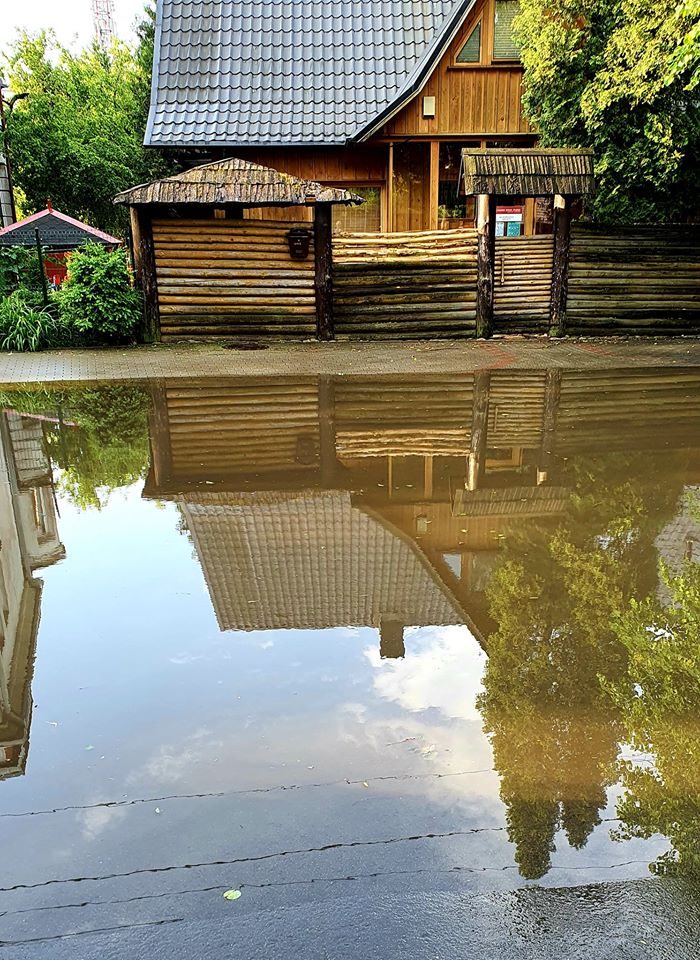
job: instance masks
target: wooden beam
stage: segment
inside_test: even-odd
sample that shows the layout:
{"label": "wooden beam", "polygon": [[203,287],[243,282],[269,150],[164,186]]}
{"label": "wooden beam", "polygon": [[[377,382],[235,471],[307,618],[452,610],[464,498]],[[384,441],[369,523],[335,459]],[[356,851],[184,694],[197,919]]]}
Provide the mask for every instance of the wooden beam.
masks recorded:
{"label": "wooden beam", "polygon": [[135,274],[138,281],[141,269],[140,254],[140,229],[138,213],[137,209],[133,206],[129,208],[130,221],[131,241],[133,263]]}
{"label": "wooden beam", "polygon": [[333,263],[332,244],[332,206],[327,203],[320,203],[315,206],[314,225],[315,272],[315,286],[317,329],[317,336],[319,340],[329,341],[334,339],[333,301],[332,292],[332,267]]}
{"label": "wooden beam", "polygon": [[335,388],[334,381],[328,377],[321,377],[319,381],[318,407],[319,419],[320,482],[324,488],[329,489],[333,487],[338,471],[338,464],[336,450],[335,409]]}
{"label": "wooden beam", "polygon": [[550,336],[561,337],[565,335],[566,329],[566,316],[571,228],[571,198],[557,195],[554,199],[553,225],[554,241],[552,269],[552,281],[550,299]]}
{"label": "wooden beam", "polygon": [[562,369],[547,370],[545,385],[542,424],[542,434],[537,471],[537,483],[540,485],[548,482],[554,455],[554,450],[558,410],[561,395]]}
{"label": "wooden beam", "polygon": [[386,228],[387,232],[393,232],[394,228],[394,195],[393,191],[394,173],[394,144],[390,141],[388,152],[387,187],[387,224]]}
{"label": "wooden beam", "polygon": [[138,279],[143,299],[143,311],[144,317],[143,336],[144,342],[154,342],[160,340],[160,319],[156,265],[151,212],[147,207],[139,207],[137,213],[138,222],[139,252],[138,256],[139,270]]}
{"label": "wooden beam", "polygon": [[172,481],[172,458],[171,437],[168,412],[167,393],[164,381],[158,381],[150,385],[151,409],[149,415],[149,436],[151,455],[151,468],[153,484],[158,491]]}
{"label": "wooden beam", "polygon": [[477,201],[477,298],[476,337],[488,337],[492,335],[493,321],[495,244],[495,220],[496,200],[495,196],[479,195]]}
{"label": "wooden beam", "polygon": [[490,370],[477,370],[474,375],[473,399],[472,404],[472,419],[470,443],[470,451],[468,457],[466,490],[475,491],[483,480],[487,442],[490,381]]}
{"label": "wooden beam", "polygon": [[440,141],[431,141],[430,148],[429,187],[430,188],[429,207],[428,230],[437,230],[439,225],[438,218],[439,192],[439,178],[440,166],[439,162],[440,152]]}

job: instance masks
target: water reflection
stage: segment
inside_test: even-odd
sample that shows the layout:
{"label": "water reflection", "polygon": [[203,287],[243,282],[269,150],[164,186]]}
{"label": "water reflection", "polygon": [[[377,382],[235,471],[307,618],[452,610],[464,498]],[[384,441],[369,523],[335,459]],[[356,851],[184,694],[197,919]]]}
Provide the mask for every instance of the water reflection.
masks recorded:
{"label": "water reflection", "polygon": [[[19,532],[23,591],[35,600],[11,600],[27,613],[3,649],[3,736],[7,766],[22,770],[29,725],[31,661],[39,610],[34,569],[60,557],[51,482],[82,509],[105,504],[110,490],[142,479],[145,500],[174,503],[202,570],[220,631],[322,630],[338,626],[375,628],[378,660],[412,658],[412,628],[466,625],[489,657],[477,705],[491,744],[516,863],[523,878],[540,879],[550,870],[558,833],[580,851],[604,817],[611,791],[618,793],[619,838],[665,834],[675,846],[661,867],[694,871],[700,861],[700,788],[696,713],[700,706],[698,549],[700,526],[693,489],[700,481],[700,370],[646,371],[483,371],[461,377],[171,381],[103,390],[25,393],[4,401],[33,417],[6,412],[2,437],[8,482],[2,484],[18,529],[30,519],[50,532],[49,540]],[[27,442],[20,457],[11,424],[20,424]],[[8,691],[22,677],[23,693],[16,705]],[[12,536],[3,534],[3,557]]]}
{"label": "water reflection", "polygon": [[11,411],[0,413],[0,780],[24,773],[27,760],[32,713],[31,686],[40,610],[42,583],[34,573],[64,558],[65,552],[59,538],[51,465],[43,444],[43,423],[40,417],[23,416]]}

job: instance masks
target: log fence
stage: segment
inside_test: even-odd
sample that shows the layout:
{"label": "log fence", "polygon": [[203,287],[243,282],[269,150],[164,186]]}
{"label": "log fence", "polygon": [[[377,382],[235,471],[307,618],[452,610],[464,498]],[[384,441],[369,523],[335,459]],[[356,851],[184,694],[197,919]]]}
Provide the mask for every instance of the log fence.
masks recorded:
{"label": "log fence", "polygon": [[337,235],[333,238],[334,316],[335,336],[343,338],[449,338],[474,337],[476,328],[476,233],[472,229],[415,233]]}
{"label": "log fence", "polygon": [[146,334],[149,339],[259,337],[395,339],[466,338],[506,333],[567,335],[681,334],[700,331],[700,229],[696,226],[610,227],[570,222],[570,208],[565,204],[555,212],[554,235],[490,238],[490,215],[485,217],[486,241],[473,229],[428,232],[331,234],[330,210],[316,211],[307,260],[291,259],[287,235],[293,227],[309,228],[308,221],[237,219],[151,219],[138,224],[138,263],[146,304]]}

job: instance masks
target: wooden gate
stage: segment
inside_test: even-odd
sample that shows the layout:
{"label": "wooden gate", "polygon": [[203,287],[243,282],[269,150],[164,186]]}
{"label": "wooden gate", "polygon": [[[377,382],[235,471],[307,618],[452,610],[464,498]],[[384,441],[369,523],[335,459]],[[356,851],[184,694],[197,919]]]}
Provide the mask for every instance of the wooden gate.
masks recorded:
{"label": "wooden gate", "polygon": [[497,237],[495,247],[494,293],[494,333],[547,333],[549,328],[552,274],[553,236]]}

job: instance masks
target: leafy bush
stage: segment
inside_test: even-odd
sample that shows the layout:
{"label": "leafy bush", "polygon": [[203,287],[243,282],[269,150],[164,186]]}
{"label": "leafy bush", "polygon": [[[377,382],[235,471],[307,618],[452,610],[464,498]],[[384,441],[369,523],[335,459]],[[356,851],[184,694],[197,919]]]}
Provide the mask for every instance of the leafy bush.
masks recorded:
{"label": "leafy bush", "polygon": [[141,318],[140,297],[131,285],[125,252],[121,250],[111,251],[96,243],[88,243],[73,253],[68,262],[68,276],[56,295],[61,324],[68,334],[72,331],[79,333],[82,343],[115,343],[124,342],[132,338]]}
{"label": "leafy bush", "polygon": [[0,301],[0,349],[21,352],[27,351],[34,352],[52,344],[56,341],[57,329],[56,321],[47,308],[38,308],[31,297],[25,290],[20,288]]}
{"label": "leafy bush", "polygon": [[39,298],[41,289],[41,280],[36,251],[22,246],[12,246],[8,247],[0,247],[0,297],[8,296],[16,290],[22,288],[36,292]]}

